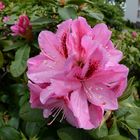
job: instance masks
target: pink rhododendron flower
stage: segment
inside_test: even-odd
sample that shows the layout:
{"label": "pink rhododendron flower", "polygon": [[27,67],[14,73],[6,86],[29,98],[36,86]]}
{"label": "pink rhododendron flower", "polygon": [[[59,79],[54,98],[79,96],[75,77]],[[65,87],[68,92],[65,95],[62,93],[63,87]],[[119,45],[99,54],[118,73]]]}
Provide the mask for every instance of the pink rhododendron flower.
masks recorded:
{"label": "pink rhododendron flower", "polygon": [[5,8],[5,4],[4,6],[3,2],[0,1],[0,11],[1,11]]}
{"label": "pink rhododendron flower", "polygon": [[8,16],[4,16],[3,21],[4,22],[8,22],[10,19],[10,17]]}
{"label": "pink rhododendron flower", "polygon": [[96,128],[100,125],[105,111],[110,110],[114,110],[118,109],[118,105],[117,98],[121,96],[126,87],[127,83],[128,68],[118,62],[122,59],[122,53],[116,49],[110,39],[111,35],[111,31],[107,27],[105,24],[99,24],[92,28],[88,25],[85,19],[81,17],[77,18],[79,19],[65,21],[59,25],[56,34],[49,31],[42,31],[39,36],[38,40],[41,51],[39,55],[33,57],[28,60],[28,70],[27,74],[29,79],[30,99],[31,106],[35,108],[39,108],[43,109],[43,114],[45,118],[48,118],[50,115],[54,117],[50,124],[61,114],[62,116],[60,122],[65,118],[70,124],[79,128],[88,129]]}
{"label": "pink rhododendron flower", "polygon": [[11,26],[11,29],[13,33],[11,34],[14,36],[21,36],[27,39],[30,39],[32,36],[32,27],[29,19],[28,16],[24,15],[20,15],[22,16],[19,16],[19,18],[17,22],[16,21],[15,25]]}
{"label": "pink rhododendron flower", "polygon": [[137,32],[133,31],[132,33],[132,37],[135,38],[137,37]]}

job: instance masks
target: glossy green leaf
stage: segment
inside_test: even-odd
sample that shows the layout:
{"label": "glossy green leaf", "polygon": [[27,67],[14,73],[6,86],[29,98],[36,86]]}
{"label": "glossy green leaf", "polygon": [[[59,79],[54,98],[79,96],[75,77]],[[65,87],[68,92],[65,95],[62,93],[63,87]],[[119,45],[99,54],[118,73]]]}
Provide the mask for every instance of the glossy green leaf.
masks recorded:
{"label": "glossy green leaf", "polygon": [[127,123],[131,128],[135,129],[139,129],[140,127],[140,108],[134,107],[135,108],[130,108],[130,112],[131,114],[126,116],[125,119]]}
{"label": "glossy green leaf", "polygon": [[5,52],[13,50],[23,46],[23,42],[18,42],[14,43],[11,45],[4,46],[3,52],[4,51]]}
{"label": "glossy green leaf", "polygon": [[0,50],[0,68],[3,66],[4,60],[2,52]]}
{"label": "glossy green leaf", "polygon": [[60,8],[59,7],[58,12],[60,16],[63,20],[70,19],[70,18],[75,19],[77,17],[77,13],[75,9],[76,8],[70,7],[63,7],[65,8]]}
{"label": "glossy green leaf", "polygon": [[138,140],[138,136],[139,134],[138,133],[138,129],[133,129],[129,127],[130,128],[128,128],[131,134]]}
{"label": "glossy green leaf", "polygon": [[115,134],[117,135],[110,135],[103,138],[100,140],[129,140],[131,139],[120,135]]}
{"label": "glossy green leaf", "polygon": [[26,93],[22,96],[21,97],[19,101],[19,106],[22,107],[27,101],[28,103],[29,95],[29,94],[25,92]]}
{"label": "glossy green leaf", "polygon": [[89,12],[88,15],[89,17],[102,21],[104,17],[103,14],[99,13]]}
{"label": "glossy green leaf", "polygon": [[13,45],[13,41],[11,40],[1,40],[0,42],[0,46],[4,47],[3,48]]}
{"label": "glossy green leaf", "polygon": [[26,69],[26,65],[28,57],[29,59],[30,47],[26,45],[24,46],[19,48],[16,52],[15,56],[15,60],[13,61],[12,62],[10,67],[10,71],[13,76],[13,77],[17,77],[21,75]]}
{"label": "glossy green leaf", "polygon": [[46,17],[40,17],[36,19],[31,22],[32,26],[42,25],[45,24],[45,25],[51,23],[55,21],[53,19],[49,19]]}
{"label": "glossy green leaf", "polygon": [[0,130],[0,140],[21,140],[20,133],[15,129],[11,127],[7,126],[3,127],[1,127]]}
{"label": "glossy green leaf", "polygon": [[13,84],[9,86],[8,85],[7,91],[11,93],[13,93],[20,96],[21,95],[25,95],[25,93],[27,90],[27,85],[19,83],[17,84]]}
{"label": "glossy green leaf", "polygon": [[90,130],[89,133],[92,137],[92,138],[96,139],[104,137],[108,135],[108,130],[105,122],[102,126],[96,129]]}
{"label": "glossy green leaf", "polygon": [[63,140],[90,140],[90,139],[87,134],[86,136],[86,133],[83,133],[85,132],[79,129],[67,127],[68,128],[62,128],[57,131],[57,133],[60,139]]}
{"label": "glossy green leaf", "polygon": [[20,116],[23,120],[32,122],[39,121],[43,121],[44,120],[43,115],[41,110],[37,109],[31,109],[30,105],[28,104],[30,103],[26,103],[21,107],[19,115],[20,115]]}
{"label": "glossy green leaf", "polygon": [[119,134],[118,135],[120,134],[119,131],[116,120],[116,118],[113,118],[113,122],[112,126],[109,131],[109,135]]}
{"label": "glossy green leaf", "polygon": [[122,106],[124,107],[121,107],[117,110],[115,112],[115,116],[118,118],[124,117],[124,115],[126,115],[129,111],[129,107],[128,107]]}
{"label": "glossy green leaf", "polygon": [[19,125],[19,118],[13,117],[8,121],[8,125],[11,125],[9,126],[16,128],[14,129],[18,129]]}
{"label": "glossy green leaf", "polygon": [[25,130],[28,137],[32,138],[38,135],[39,132],[41,128],[44,124],[44,122],[27,122],[26,125]]}
{"label": "glossy green leaf", "polygon": [[4,126],[3,114],[0,112],[0,127]]}

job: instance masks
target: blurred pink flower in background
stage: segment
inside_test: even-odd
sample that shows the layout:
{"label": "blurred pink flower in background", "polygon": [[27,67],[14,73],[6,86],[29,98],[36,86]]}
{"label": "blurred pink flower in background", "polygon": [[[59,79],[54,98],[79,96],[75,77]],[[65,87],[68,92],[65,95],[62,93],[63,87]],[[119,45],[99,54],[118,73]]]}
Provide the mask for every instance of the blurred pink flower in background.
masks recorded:
{"label": "blurred pink flower in background", "polygon": [[133,31],[132,33],[132,37],[135,38],[137,37],[137,32]]}
{"label": "blurred pink flower in background", "polygon": [[4,23],[10,21],[10,16],[5,16],[4,15],[3,20]]}
{"label": "blurred pink flower in background", "polygon": [[65,118],[69,123],[78,128],[88,129],[97,128],[100,124],[103,118],[104,111],[110,110],[114,110],[118,109],[118,105],[117,98],[121,96],[126,87],[127,83],[128,68],[118,62],[122,59],[122,52],[116,49],[110,39],[111,37],[111,32],[105,24],[99,24],[92,28],[88,25],[85,19],[81,17],[77,18],[79,19],[71,20],[71,19],[63,22],[59,25],[56,34],[49,31],[42,31],[39,36],[38,40],[41,51],[39,55],[33,57],[28,60],[28,70],[27,75],[29,79],[30,99],[31,106],[34,108],[39,108],[43,109],[43,114],[46,119],[51,115],[54,117],[49,124],[51,124],[61,113],[62,115],[60,122]]}
{"label": "blurred pink flower in background", "polygon": [[0,2],[0,11],[2,11],[5,7],[4,3],[1,1]]}
{"label": "blurred pink flower in background", "polygon": [[27,15],[23,15],[19,16],[19,18],[17,22],[16,21],[15,25],[11,26],[11,29],[13,33],[11,34],[14,36],[21,36],[27,39],[31,39],[32,37],[32,27],[29,19]]}

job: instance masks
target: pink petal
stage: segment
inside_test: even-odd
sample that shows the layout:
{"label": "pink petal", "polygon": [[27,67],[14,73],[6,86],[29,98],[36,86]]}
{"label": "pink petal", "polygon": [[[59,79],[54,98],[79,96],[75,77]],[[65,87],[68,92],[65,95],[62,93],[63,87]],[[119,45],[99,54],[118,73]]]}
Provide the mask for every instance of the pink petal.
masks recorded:
{"label": "pink petal", "polygon": [[42,92],[40,94],[40,100],[42,104],[44,104],[51,98],[55,96],[54,92],[48,87],[48,88],[42,90]]}
{"label": "pink petal", "polygon": [[86,35],[89,31],[90,33],[91,28],[87,23],[87,22],[84,18],[80,17],[79,18],[74,20],[72,23],[71,30],[71,34],[69,40],[69,47],[70,45],[72,49],[75,54],[79,55],[79,54],[81,51],[81,42],[82,36]]}
{"label": "pink petal", "polygon": [[78,127],[78,121],[76,117],[75,117],[73,113],[69,108],[65,108],[64,113],[66,117],[66,120],[72,125],[76,127]]}
{"label": "pink petal", "polygon": [[39,99],[40,95],[40,94],[42,90],[38,85],[31,83],[33,82],[28,82],[28,86],[30,90],[30,99],[31,107],[34,108],[42,108],[43,106]]}
{"label": "pink petal", "polygon": [[113,43],[110,41],[109,41],[106,47],[107,50],[109,54],[108,54],[110,61],[108,62],[108,66],[112,66],[117,64],[118,63],[119,63],[122,58],[123,55],[121,51],[120,51],[115,48],[114,47]]}
{"label": "pink petal", "polygon": [[72,20],[70,19],[68,20],[67,20],[56,26],[58,27],[57,32],[56,34],[61,37],[65,31],[66,33],[70,31],[71,23],[72,25]]}
{"label": "pink petal", "polygon": [[89,59],[90,56],[98,46],[102,45],[97,42],[92,40],[92,37],[85,35],[84,35],[81,40],[81,44],[84,50],[83,54],[84,53],[83,55],[86,55],[84,57],[88,59]]}
{"label": "pink petal", "polygon": [[[93,70],[91,71],[90,78],[94,73],[95,72],[97,71],[97,74],[99,70],[104,69],[107,62],[108,62],[108,58],[106,50],[100,46],[97,46],[99,47],[95,47],[97,48],[93,51],[88,60],[86,60],[85,64],[82,70],[82,75],[85,76],[87,75],[88,70],[89,70],[91,65],[94,66]],[[90,64],[87,64],[88,63]],[[87,67],[88,66],[90,67]]]}
{"label": "pink petal", "polygon": [[112,66],[94,73],[92,77],[95,81],[97,83],[113,83],[118,81],[122,79],[127,77],[128,73],[128,68],[123,65],[117,64],[116,66]]}
{"label": "pink petal", "polygon": [[60,72],[63,67],[63,61],[57,62],[53,61],[49,59],[45,56],[41,54],[41,55],[36,56],[29,59],[27,63],[28,65],[28,70],[27,75],[29,79],[36,83],[47,83],[47,82],[49,83],[50,82],[50,78],[54,76],[56,74]]}
{"label": "pink petal", "polygon": [[40,95],[40,102],[41,100],[42,104],[45,104],[49,98],[54,97],[58,97],[58,98],[63,96],[67,97],[69,92],[73,92],[72,91],[77,89],[80,88],[81,84],[79,82],[67,80],[58,80],[52,79],[51,81],[51,85],[46,88],[47,89],[42,90],[41,94]]}
{"label": "pink petal", "polygon": [[88,104],[87,99],[83,92],[81,92],[83,91],[79,89],[79,90],[74,91],[71,95],[70,99],[71,109],[75,117],[77,118],[78,122],[78,127],[80,128],[89,129],[93,128],[93,126],[90,121],[89,111],[88,108]]}
{"label": "pink petal", "polygon": [[71,47],[72,46],[68,45],[68,41],[71,27],[72,21],[70,18],[69,20],[67,20],[63,22],[57,26],[58,28],[56,34],[57,37],[60,43],[59,50],[63,55],[63,56],[67,58],[71,53],[72,49],[71,51]]}
{"label": "pink petal", "polygon": [[60,43],[55,34],[49,31],[42,31],[39,35],[38,39],[39,43],[39,45],[41,49],[44,54],[45,55],[53,60],[55,60],[55,61],[59,59],[60,58],[61,58],[60,52],[59,51],[59,47]]}
{"label": "pink petal", "polygon": [[111,89],[114,90],[112,91],[116,93],[116,97],[120,97],[123,93],[125,90],[127,86],[127,78],[124,78],[120,80],[120,82],[119,80],[117,84],[111,87]]}
{"label": "pink petal", "polygon": [[45,109],[44,108],[43,113],[44,118],[48,118],[52,113],[49,109]]}
{"label": "pink petal", "polygon": [[85,93],[86,93],[87,97],[89,101],[90,102],[95,105],[103,107],[105,109],[113,110],[118,109],[118,106],[117,99],[114,92],[102,84],[96,84],[95,86],[95,82],[94,80],[92,81],[88,80],[90,81],[88,81],[83,84]]}
{"label": "pink petal", "polygon": [[92,31],[93,36],[92,34],[94,40],[96,40],[100,42],[103,46],[107,46],[106,45],[108,42],[111,36],[111,31],[107,29],[109,28],[103,23],[100,24],[98,24],[95,26],[94,27]]}
{"label": "pink petal", "polygon": [[93,105],[92,103],[89,107],[90,120],[94,127],[95,128],[99,127],[99,125],[100,125],[103,118],[104,111],[103,110],[101,107]]}

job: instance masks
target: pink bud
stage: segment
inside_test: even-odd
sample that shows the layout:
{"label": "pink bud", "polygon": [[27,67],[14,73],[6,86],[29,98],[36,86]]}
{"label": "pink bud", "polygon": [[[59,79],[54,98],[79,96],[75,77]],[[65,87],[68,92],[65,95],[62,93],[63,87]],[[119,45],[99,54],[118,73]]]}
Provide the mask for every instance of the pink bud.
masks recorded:
{"label": "pink bud", "polygon": [[5,7],[4,3],[0,1],[0,11],[2,11]]}
{"label": "pink bud", "polygon": [[10,27],[13,33],[11,34],[14,36],[21,36],[27,39],[31,39],[32,35],[32,27],[29,19],[27,15],[23,15],[19,16],[19,18],[17,22],[15,23],[16,24]]}
{"label": "pink bud", "polygon": [[10,19],[10,17],[8,16],[4,16],[3,21],[4,23],[9,21]]}
{"label": "pink bud", "polygon": [[132,33],[132,37],[135,38],[137,37],[137,32],[133,31]]}

